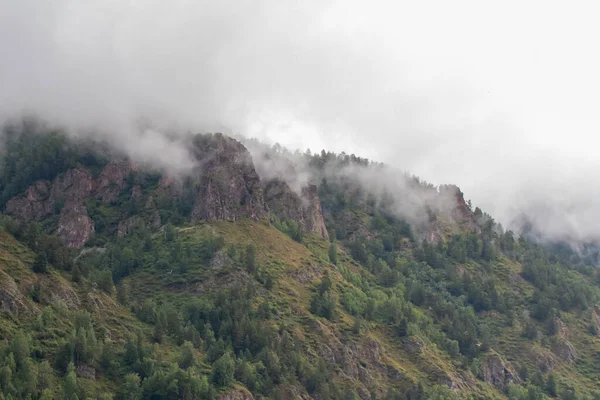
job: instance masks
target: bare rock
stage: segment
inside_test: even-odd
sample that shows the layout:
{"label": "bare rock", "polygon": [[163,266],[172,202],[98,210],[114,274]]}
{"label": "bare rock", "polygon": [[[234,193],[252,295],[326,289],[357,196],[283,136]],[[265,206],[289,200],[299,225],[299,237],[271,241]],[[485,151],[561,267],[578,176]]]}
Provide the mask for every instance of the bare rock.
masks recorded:
{"label": "bare rock", "polygon": [[88,215],[84,202],[87,197],[92,193],[94,186],[91,174],[87,170],[81,169],[73,169],[68,171],[62,176],[57,177],[54,182],[52,189],[52,198],[63,198],[65,202],[60,214],[58,225],[58,234],[66,243],[68,247],[75,248],[80,248],[89,240],[94,232],[94,223]]}
{"label": "bare rock", "polygon": [[157,209],[152,215],[151,221],[150,224],[151,229],[157,229],[161,227],[162,223],[160,215],[160,214]]}
{"label": "bare rock", "polygon": [[86,207],[82,204],[72,203],[68,203],[61,212],[58,223],[58,234],[65,242],[68,248],[80,248],[84,246],[87,241],[91,238],[95,230],[94,223],[87,213]]}
{"label": "bare rock", "polygon": [[30,306],[23,294],[22,294],[13,278],[4,272],[0,270],[0,310],[7,312],[17,316],[31,311]]}
{"label": "bare rock", "polygon": [[70,286],[60,278],[53,276],[49,276],[48,279],[41,279],[38,281],[40,284],[40,289],[42,301],[45,303],[57,304],[61,302],[65,304],[70,309],[76,309],[80,307],[81,303],[79,298]]}
{"label": "bare rock", "polygon": [[9,200],[6,205],[6,212],[21,219],[28,220],[37,220],[53,213],[53,205],[50,200],[51,184],[49,181],[38,181],[28,188],[25,197],[16,197]]}
{"label": "bare rock", "polygon": [[365,385],[370,386],[372,383],[374,378],[369,370],[361,365],[358,368],[358,377],[359,381]]}
{"label": "bare rock", "polygon": [[57,177],[54,181],[51,195],[53,199],[63,199],[65,203],[65,207],[69,205],[68,203],[82,203],[92,192],[94,188],[94,184],[93,179],[89,171],[79,168],[69,170],[64,174]]}
{"label": "bare rock", "polygon": [[319,356],[329,363],[331,364],[335,364],[336,362],[336,358],[333,348],[328,345],[324,343],[320,343],[318,348],[318,352]]}
{"label": "bare rock", "polygon": [[564,338],[558,338],[553,341],[552,346],[552,350],[560,359],[569,364],[575,363],[576,358],[576,352],[574,347],[569,341]]}
{"label": "bare rock", "polygon": [[299,399],[304,400],[312,400],[313,398],[305,392],[303,388],[289,384],[283,384],[279,386],[280,396],[280,400],[295,400]]}
{"label": "bare rock", "polygon": [[76,368],[76,373],[78,377],[91,380],[95,380],[96,378],[96,369],[88,365],[82,364],[84,365],[78,365]]}
{"label": "bare rock", "polygon": [[220,269],[231,266],[233,265],[233,261],[225,252],[221,251],[220,251],[215,254],[211,260],[210,264],[211,268],[218,269]]}
{"label": "bare rock", "polygon": [[592,311],[592,316],[591,314],[592,319],[591,324],[592,324],[593,332],[595,332],[595,335],[600,337],[600,306],[596,305]]}
{"label": "bare rock", "polygon": [[234,221],[242,218],[261,219],[266,217],[267,213],[259,178],[254,168],[250,154],[243,145],[236,140],[219,135],[215,135],[211,138],[205,138],[203,143],[199,143],[194,149],[196,157],[201,164],[199,169],[198,186],[191,215],[192,220],[219,220]]}
{"label": "bare rock", "polygon": [[138,185],[134,185],[131,189],[131,198],[136,200],[140,200],[141,199],[143,194],[142,191],[141,187]]}
{"label": "bare rock", "polygon": [[128,218],[125,220],[120,221],[117,228],[117,236],[122,237],[126,236],[130,234],[134,231],[136,226],[138,222],[138,217],[135,216]]}
{"label": "bare rock", "polygon": [[157,196],[180,197],[183,193],[183,187],[182,182],[178,179],[168,176],[164,175],[159,179],[158,186],[156,192]]}
{"label": "bare rock", "polygon": [[441,185],[439,189],[439,208],[444,211],[452,222],[459,227],[473,232],[480,233],[481,230],[477,222],[476,216],[465,201],[464,196],[460,188],[454,185]]}
{"label": "bare rock", "polygon": [[491,354],[484,359],[481,364],[482,371],[485,382],[503,392],[509,383],[520,383],[518,376],[508,363],[497,354]]}
{"label": "bare rock", "polygon": [[302,197],[305,203],[304,210],[305,228],[307,232],[313,232],[318,234],[325,239],[329,239],[328,231],[327,231],[324,220],[320,201],[318,194],[317,186],[310,184],[302,189]]}
{"label": "bare rock", "polygon": [[265,200],[270,210],[278,217],[297,222],[300,228],[303,233],[315,233],[325,239],[329,238],[324,220],[316,186],[310,184],[302,188],[300,195],[294,192],[288,184],[278,179],[273,179],[266,184],[264,191]]}
{"label": "bare rock", "polygon": [[375,238],[375,235],[371,232],[368,229],[357,215],[353,211],[349,210],[344,210],[341,215],[340,219],[342,225],[347,233],[350,240],[352,241],[363,237],[368,240]]}
{"label": "bare rock", "polygon": [[543,372],[551,371],[556,367],[557,363],[556,356],[552,353],[546,349],[542,349],[534,354],[533,358],[537,367]]}
{"label": "bare rock", "polygon": [[566,339],[568,339],[570,334],[569,330],[567,326],[560,318],[556,317],[554,317],[552,322],[556,328],[558,337]]}
{"label": "bare rock", "polygon": [[106,203],[114,202],[118,200],[121,191],[127,187],[127,180],[130,174],[133,169],[133,165],[128,161],[110,162],[102,171],[99,178],[96,192],[96,196]]}
{"label": "bare rock", "polygon": [[241,388],[239,389],[233,389],[224,394],[223,394],[216,399],[220,400],[254,400],[254,398],[251,393],[246,390],[246,389]]}
{"label": "bare rock", "polygon": [[62,205],[58,225],[58,234],[66,243],[68,247],[81,248],[90,238],[94,231],[94,225],[87,212],[84,202],[94,189],[94,184],[91,174],[87,170],[78,168],[69,170],[65,173],[55,178],[52,184],[47,181],[38,181],[28,189],[25,197],[17,197],[8,201],[6,209],[8,213],[25,220],[39,220],[53,213],[57,205]]}
{"label": "bare rock", "polygon": [[358,388],[357,391],[357,393],[360,399],[363,400],[371,400],[372,398],[371,393],[370,395],[369,391],[364,388]]}
{"label": "bare rock", "polygon": [[424,341],[420,338],[416,336],[411,336],[403,340],[403,348],[407,351],[412,354],[417,354],[421,353],[422,350],[425,345]]}

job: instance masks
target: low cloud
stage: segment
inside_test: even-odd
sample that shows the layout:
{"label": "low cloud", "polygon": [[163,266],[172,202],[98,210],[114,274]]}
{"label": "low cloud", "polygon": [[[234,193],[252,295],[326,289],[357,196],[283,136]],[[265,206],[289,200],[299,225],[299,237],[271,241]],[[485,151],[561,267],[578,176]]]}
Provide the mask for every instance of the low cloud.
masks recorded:
{"label": "low cloud", "polygon": [[344,151],[377,160],[417,175],[436,184],[455,183],[477,204],[506,226],[524,211],[539,220],[548,236],[574,235],[581,238],[600,238],[600,229],[593,222],[600,215],[599,186],[590,175],[600,167],[594,146],[600,123],[595,107],[600,89],[599,56],[592,52],[599,29],[590,10],[566,9],[539,0],[525,4],[513,0],[492,5],[476,1],[371,2],[333,1],[284,2],[272,0],[246,1],[129,1],[24,0],[4,3],[0,15],[0,45],[3,61],[0,65],[0,119],[7,119],[24,113],[35,114],[72,132],[89,132],[136,157],[180,172],[191,166],[184,142],[170,139],[172,132],[220,131],[280,143],[290,148]]}

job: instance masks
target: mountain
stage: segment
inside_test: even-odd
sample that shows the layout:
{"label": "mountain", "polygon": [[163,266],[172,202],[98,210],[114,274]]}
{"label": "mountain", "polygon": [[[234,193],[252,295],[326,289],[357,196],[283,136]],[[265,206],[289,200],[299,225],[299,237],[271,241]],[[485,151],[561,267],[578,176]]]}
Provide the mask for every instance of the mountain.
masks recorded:
{"label": "mountain", "polygon": [[437,187],[354,155],[297,153],[251,141],[241,141],[219,134],[199,134],[182,137],[196,166],[185,173],[162,172],[94,141],[70,138],[60,132],[27,127],[4,130],[0,176],[1,227],[0,245],[0,399],[36,399],[487,399],[600,398],[600,273],[581,258],[563,256],[565,252],[503,229],[493,218],[465,201],[459,188],[452,185]]}

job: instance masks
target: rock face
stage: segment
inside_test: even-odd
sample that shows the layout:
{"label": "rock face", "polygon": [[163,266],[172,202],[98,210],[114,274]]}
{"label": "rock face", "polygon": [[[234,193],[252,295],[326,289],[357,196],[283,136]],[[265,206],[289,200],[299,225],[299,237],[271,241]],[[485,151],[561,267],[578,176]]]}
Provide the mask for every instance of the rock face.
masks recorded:
{"label": "rock face", "polygon": [[6,212],[25,220],[38,220],[52,214],[55,210],[60,209],[60,214],[58,222],[58,234],[66,243],[70,247],[82,247],[89,239],[94,231],[94,225],[86,210],[84,201],[92,192],[94,188],[94,182],[88,170],[78,168],[70,170],[54,179],[52,183],[45,181],[39,181],[28,188],[26,196],[9,200],[6,207]]}
{"label": "rock face", "polygon": [[9,275],[2,271],[0,271],[0,310],[16,315],[26,313],[30,311],[28,303],[15,282]]}
{"label": "rock face", "polygon": [[131,233],[134,229],[137,223],[137,217],[134,216],[126,219],[119,222],[117,230],[117,236],[122,237],[126,236]]}
{"label": "rock face", "polygon": [[77,376],[83,378],[91,380],[95,380],[96,378],[96,373],[95,368],[92,367],[87,365],[78,365],[76,368],[76,372]]}
{"label": "rock face", "polygon": [[48,181],[37,181],[35,184],[29,187],[25,196],[18,198],[14,198],[8,201],[6,207],[6,212],[25,220],[34,219],[40,219],[52,213],[53,211],[53,205],[50,200],[50,196],[52,184]]}
{"label": "rock face", "polygon": [[233,389],[235,390],[231,390],[224,394],[218,397],[218,400],[254,400],[254,398],[251,393],[244,389]]}
{"label": "rock face", "polygon": [[553,352],[563,361],[569,364],[574,363],[576,358],[576,354],[574,346],[570,342],[564,338],[559,338],[553,342],[552,348]]}
{"label": "rock face", "polygon": [[265,218],[267,214],[259,178],[254,168],[250,154],[243,145],[236,140],[219,135],[215,135],[207,139],[200,140],[194,148],[195,155],[200,164],[199,173],[194,180],[198,189],[195,195],[193,209],[191,214],[192,220],[221,220],[234,221],[244,217],[256,220]]}
{"label": "rock face", "polygon": [[69,206],[65,206],[61,212],[59,220],[58,233],[60,237],[64,240],[68,247],[73,248],[80,248],[84,246],[86,242],[90,239],[94,232],[94,223],[88,215],[84,204],[74,204]]}
{"label": "rock face", "polygon": [[[39,220],[58,213],[57,231],[68,247],[79,248],[85,245],[94,234],[95,226],[87,211],[86,200],[97,199],[108,205],[122,201],[124,194],[142,206],[146,225],[156,228],[161,225],[161,219],[157,209],[165,202],[176,200],[187,207],[191,221],[206,220],[217,220],[234,221],[244,218],[256,220],[267,218],[269,207],[263,196],[263,186],[253,164],[251,155],[240,142],[219,134],[196,136],[190,144],[190,151],[198,165],[190,175],[181,179],[163,175],[149,193],[139,186],[134,185],[129,178],[137,167],[127,160],[114,161],[104,167],[96,179],[91,172],[82,168],[71,169],[59,175],[52,181],[37,180],[24,194],[7,201],[6,212],[24,220]],[[278,215],[298,222],[303,232],[315,233],[324,238],[328,238],[316,186],[309,185],[294,193],[284,182],[267,186],[270,201]],[[126,213],[116,229],[120,237],[129,234],[138,222],[135,215]]]}
{"label": "rock face", "polygon": [[133,165],[128,161],[110,162],[102,171],[98,180],[98,183],[96,191],[96,197],[100,198],[105,203],[117,202],[120,192],[127,187],[127,180],[130,174],[133,169]]}
{"label": "rock face", "polygon": [[132,163],[125,161],[109,163],[101,172],[98,178],[94,179],[88,170],[81,168],[71,169],[56,177],[52,182],[46,181],[38,181],[28,188],[26,195],[22,197],[16,197],[8,201],[6,207],[6,212],[25,220],[39,220],[51,215],[55,212],[59,212],[57,232],[69,248],[80,248],[91,238],[95,230],[93,220],[89,217],[85,203],[87,198],[96,197],[107,203],[117,201],[121,192],[127,185],[127,179],[133,168]]}
{"label": "rock face", "polygon": [[519,383],[520,380],[512,368],[497,354],[492,354],[484,359],[481,364],[484,380],[487,383],[501,391],[504,391],[506,387],[509,383]]}
{"label": "rock face", "polygon": [[480,233],[481,229],[479,227],[474,213],[465,202],[463,194],[458,186],[452,185],[442,185],[440,188],[440,192],[438,198],[439,202],[438,207],[445,212],[451,221],[458,226],[469,231]]}
{"label": "rock face", "polygon": [[593,310],[592,313],[592,322],[591,320],[593,330],[596,336],[600,336],[600,306],[596,305]]}
{"label": "rock face", "polygon": [[555,317],[553,321],[557,329],[557,333],[556,337],[552,339],[551,346],[553,353],[557,355],[559,359],[569,364],[574,363],[576,358],[576,352],[574,347],[569,340],[570,334],[569,330],[566,324],[559,318]]}
{"label": "rock face", "polygon": [[66,243],[68,247],[79,248],[83,246],[91,237],[94,231],[94,223],[88,215],[85,205],[85,200],[92,192],[94,187],[91,175],[88,170],[80,169],[74,169],[68,171],[62,176],[56,178],[52,187],[52,197],[55,199],[62,198],[64,201],[64,205],[61,210],[58,225],[58,234]]}
{"label": "rock face", "polygon": [[305,228],[307,232],[313,232],[318,234],[323,238],[328,239],[329,237],[325,224],[321,207],[321,204],[318,195],[317,187],[310,184],[302,189],[302,198],[304,201],[304,212]]}
{"label": "rock face", "polygon": [[317,187],[310,184],[302,188],[301,195],[296,194],[286,183],[280,180],[274,179],[266,183],[264,192],[265,200],[269,208],[277,217],[295,221],[300,225],[300,229],[305,233],[315,233],[326,239],[330,238],[329,237],[325,224],[317,191]]}
{"label": "rock face", "polygon": [[39,280],[42,302],[50,304],[56,304],[63,303],[70,309],[76,309],[80,307],[81,303],[78,296],[73,290],[70,285],[60,278],[52,277],[48,279]]}

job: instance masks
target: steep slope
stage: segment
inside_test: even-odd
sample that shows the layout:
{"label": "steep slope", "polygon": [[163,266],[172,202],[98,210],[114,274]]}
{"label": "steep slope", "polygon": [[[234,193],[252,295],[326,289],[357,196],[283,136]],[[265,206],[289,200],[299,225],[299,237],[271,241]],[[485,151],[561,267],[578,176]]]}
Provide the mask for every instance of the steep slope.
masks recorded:
{"label": "steep slope", "polygon": [[[197,135],[189,138],[190,149],[199,166],[185,177],[163,175],[118,157],[93,157],[56,136],[24,135],[9,144],[14,152],[5,157],[0,188],[6,213],[0,220],[0,389],[3,398],[251,399],[256,398],[357,399],[545,398],[598,398],[600,340],[599,273],[593,268],[565,261],[564,257],[506,231],[479,209],[472,210],[457,186],[434,188],[415,179],[380,190],[382,186],[361,182],[366,175],[371,181],[381,172],[363,159],[328,153],[301,156],[310,179],[300,182],[294,172],[278,178],[265,175],[241,143],[220,135]],[[30,149],[36,157],[20,174],[16,165],[29,158]],[[66,151],[62,164],[51,158]],[[331,172],[345,165],[340,176]]]}

